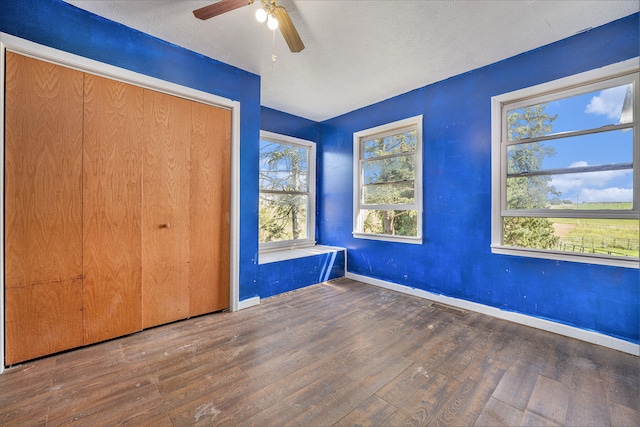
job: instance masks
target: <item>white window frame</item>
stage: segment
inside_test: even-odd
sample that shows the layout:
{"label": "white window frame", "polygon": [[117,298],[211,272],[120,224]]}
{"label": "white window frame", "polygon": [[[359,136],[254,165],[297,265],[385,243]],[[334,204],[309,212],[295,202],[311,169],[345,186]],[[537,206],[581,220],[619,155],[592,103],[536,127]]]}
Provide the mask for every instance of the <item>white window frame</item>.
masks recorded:
{"label": "white window frame", "polygon": [[[507,246],[503,245],[503,218],[509,216],[544,217],[597,218],[640,219],[640,170],[639,123],[640,107],[639,97],[640,87],[638,74],[640,61],[637,57],[632,59],[549,82],[492,97],[491,101],[492,127],[492,238],[491,248],[492,253],[623,267],[639,268],[640,264],[637,258],[625,258],[606,255],[567,252]],[[601,86],[610,87],[610,82],[622,76],[630,76],[634,87],[633,114],[633,155],[633,205],[631,210],[623,211],[596,210],[592,211],[576,210],[551,210],[544,209],[509,211],[506,207],[506,182],[507,160],[507,111],[530,105],[568,97],[591,91],[597,91]],[[569,136],[593,133],[593,130],[567,133]],[[630,126],[614,125],[606,128],[611,130]]]}
{"label": "white window frame", "polygon": [[[414,244],[422,244],[422,232],[423,228],[422,219],[423,181],[422,177],[423,159],[423,115],[415,116],[353,133],[353,229],[352,236],[357,238]],[[415,160],[414,197],[414,204],[390,205],[367,205],[363,203],[363,192],[362,188],[364,159],[363,158],[362,141],[371,139],[375,137],[389,136],[408,129],[412,128],[416,130],[416,149],[414,153]],[[367,233],[363,232],[364,222],[362,211],[371,209],[394,210],[417,210],[417,236],[403,236]]]}
{"label": "white window frame", "polygon": [[[259,252],[263,253],[314,246],[316,244],[315,235],[316,201],[316,143],[310,141],[268,131],[260,131],[260,141],[264,140],[276,143],[306,148],[309,154],[308,162],[307,175],[308,191],[304,193],[308,198],[306,226],[307,238],[303,239],[289,240],[273,242],[259,242]],[[259,193],[263,192],[259,187]]]}

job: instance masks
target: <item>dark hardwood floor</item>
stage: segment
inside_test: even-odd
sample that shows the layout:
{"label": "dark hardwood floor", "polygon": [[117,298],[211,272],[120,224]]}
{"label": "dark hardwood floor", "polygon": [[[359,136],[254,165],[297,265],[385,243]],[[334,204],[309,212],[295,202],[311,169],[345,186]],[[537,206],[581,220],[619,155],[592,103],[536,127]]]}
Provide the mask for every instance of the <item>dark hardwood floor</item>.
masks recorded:
{"label": "dark hardwood floor", "polygon": [[604,348],[475,313],[463,315],[432,307],[431,302],[344,279],[265,299],[261,305],[235,313],[218,313],[167,325],[108,342],[18,365],[0,374],[0,425],[137,425],[170,426],[209,425],[258,426],[449,425],[453,426],[510,425],[640,426],[639,357]]}

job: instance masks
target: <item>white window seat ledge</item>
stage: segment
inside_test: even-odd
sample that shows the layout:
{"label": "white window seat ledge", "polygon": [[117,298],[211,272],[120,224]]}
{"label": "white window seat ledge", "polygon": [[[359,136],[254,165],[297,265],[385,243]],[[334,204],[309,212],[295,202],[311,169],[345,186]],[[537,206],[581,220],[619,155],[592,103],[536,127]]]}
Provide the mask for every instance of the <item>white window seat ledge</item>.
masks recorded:
{"label": "white window seat ledge", "polygon": [[259,254],[259,264],[265,264],[289,260],[308,257],[342,251],[346,248],[321,245],[312,246],[303,248],[287,249],[280,250],[262,253]]}

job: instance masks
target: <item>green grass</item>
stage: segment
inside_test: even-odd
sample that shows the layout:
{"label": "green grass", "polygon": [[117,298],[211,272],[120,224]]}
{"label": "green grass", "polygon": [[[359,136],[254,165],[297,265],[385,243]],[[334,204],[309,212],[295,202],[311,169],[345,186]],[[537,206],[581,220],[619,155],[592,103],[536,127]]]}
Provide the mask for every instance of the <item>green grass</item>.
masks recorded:
{"label": "green grass", "polygon": [[550,206],[551,209],[566,209],[589,210],[632,210],[632,202],[605,202],[603,203],[585,203],[557,205]]}
{"label": "green grass", "polygon": [[565,244],[572,244],[580,248],[575,250],[590,250],[599,253],[613,252],[611,254],[637,257],[639,256],[640,236],[640,221],[636,220],[614,219],[599,219],[555,218],[550,220],[557,224],[566,224],[574,226],[566,236],[561,236],[561,241]]}

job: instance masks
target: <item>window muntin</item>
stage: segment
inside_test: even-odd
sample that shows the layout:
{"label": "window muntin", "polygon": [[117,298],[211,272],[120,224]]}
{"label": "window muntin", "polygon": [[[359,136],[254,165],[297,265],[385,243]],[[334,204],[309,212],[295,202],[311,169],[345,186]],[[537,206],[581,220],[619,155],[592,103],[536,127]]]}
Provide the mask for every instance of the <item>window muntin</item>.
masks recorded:
{"label": "window muntin", "polygon": [[[637,101],[638,75],[637,64],[609,79],[601,70],[592,78],[582,75],[545,85],[495,97],[493,101],[494,139],[494,227],[492,248],[495,252],[616,265],[637,266],[640,235],[639,229],[638,170],[639,163]],[[501,120],[498,129],[495,120]]]}
{"label": "window muntin", "polygon": [[421,212],[422,188],[421,184],[422,138],[422,115],[370,129],[354,133],[354,237],[415,243],[421,243],[422,229]]}
{"label": "window muntin", "polygon": [[315,143],[268,132],[261,132],[260,145],[260,171],[259,184],[260,188],[259,207],[259,239],[261,251],[281,249],[311,245],[315,244]]}

